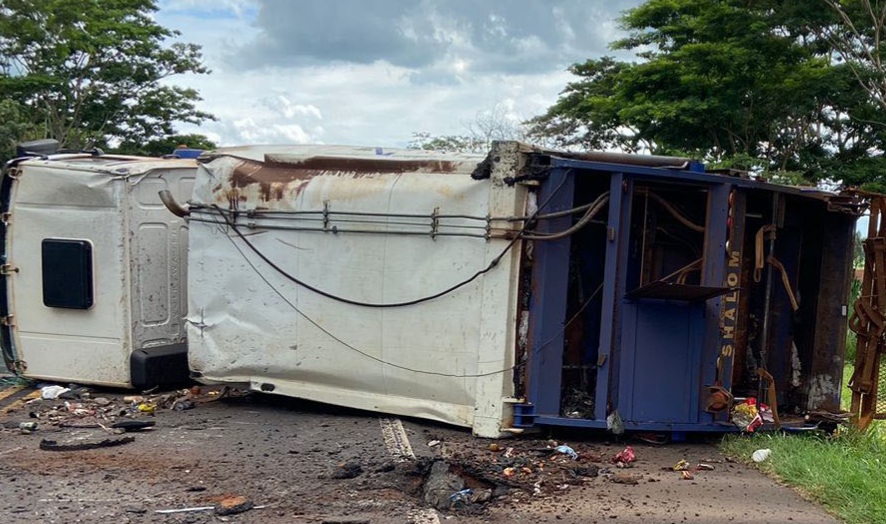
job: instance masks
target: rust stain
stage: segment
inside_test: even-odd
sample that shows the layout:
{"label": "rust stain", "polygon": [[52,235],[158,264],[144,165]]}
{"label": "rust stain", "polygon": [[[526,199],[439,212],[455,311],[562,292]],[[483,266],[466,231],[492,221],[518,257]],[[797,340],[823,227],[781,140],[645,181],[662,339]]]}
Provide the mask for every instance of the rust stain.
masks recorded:
{"label": "rust stain", "polygon": [[[257,185],[259,198],[263,201],[283,200],[287,190],[295,191],[293,197],[297,197],[309,180],[317,176],[327,174],[356,178],[384,174],[399,174],[413,172],[442,173],[451,173],[457,171],[458,162],[439,160],[396,160],[385,158],[376,159],[331,157],[316,156],[295,162],[284,162],[272,159],[264,162],[243,159],[233,170],[229,178],[230,190],[225,193],[225,201],[245,200],[238,190]],[[218,193],[224,191],[220,185],[212,191]]]}
{"label": "rust stain", "polygon": [[375,174],[390,173],[399,174],[413,172],[450,173],[455,172],[458,166],[458,162],[443,160],[401,160],[382,157],[378,158],[349,158],[316,156],[290,164],[304,170],[315,171],[332,171],[347,172],[357,174]]}

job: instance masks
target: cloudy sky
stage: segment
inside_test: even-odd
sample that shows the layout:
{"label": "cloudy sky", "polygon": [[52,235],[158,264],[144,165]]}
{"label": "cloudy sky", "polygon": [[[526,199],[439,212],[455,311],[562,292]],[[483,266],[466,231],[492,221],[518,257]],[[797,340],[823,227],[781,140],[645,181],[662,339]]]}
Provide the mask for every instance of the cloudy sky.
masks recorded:
{"label": "cloudy sky", "polygon": [[201,44],[212,75],[179,77],[173,82],[198,89],[205,100],[201,107],[220,119],[197,128],[182,126],[183,132],[202,132],[223,145],[258,143],[315,143],[405,147],[413,132],[425,131],[436,135],[463,134],[479,114],[495,110],[516,122],[539,114],[552,104],[571,76],[564,70],[572,63],[607,53],[607,43],[620,35],[616,18],[621,11],[639,4],[638,0],[159,0],[158,23],[181,32],[181,40]]}

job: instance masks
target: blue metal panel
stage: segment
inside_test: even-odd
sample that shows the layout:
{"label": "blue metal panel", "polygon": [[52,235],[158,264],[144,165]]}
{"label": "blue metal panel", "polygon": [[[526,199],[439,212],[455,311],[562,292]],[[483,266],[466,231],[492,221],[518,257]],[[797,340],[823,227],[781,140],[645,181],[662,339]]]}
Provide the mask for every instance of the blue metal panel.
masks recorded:
{"label": "blue metal panel", "polygon": [[[708,196],[708,208],[705,238],[704,264],[702,278],[702,285],[732,287],[726,280],[726,268],[729,255],[726,251],[726,243],[728,232],[727,223],[729,215],[729,196],[732,190],[732,184],[723,184],[711,187]],[[721,339],[721,323],[720,319],[724,297],[718,297],[707,301],[705,310],[706,326],[704,342],[701,354],[700,378],[698,392],[700,400],[696,408],[698,415],[704,420],[711,416],[704,411],[708,392],[706,387],[715,384],[716,378],[717,361],[722,350]],[[732,377],[719,377],[727,389]],[[731,365],[729,371],[724,369],[724,373],[731,372]]]}
{"label": "blue metal panel", "polygon": [[[731,423],[720,422],[712,423],[708,422],[687,424],[662,422],[640,422],[624,421],[624,428],[629,431],[677,431],[700,432],[710,431],[721,432],[736,432],[740,430]],[[540,416],[536,420],[536,424],[543,425],[582,428],[603,429],[607,427],[605,420],[572,419],[563,417]]]}
{"label": "blue metal panel", "polygon": [[626,271],[621,262],[628,245],[633,181],[620,173],[616,173],[611,176],[608,224],[608,237],[609,241],[606,252],[605,273],[599,352],[603,363],[598,366],[596,381],[595,402],[595,419],[606,421],[607,414],[607,405],[610,398],[616,398],[618,387],[619,352],[614,350],[620,343],[620,331],[619,327],[622,300],[625,290]]}
{"label": "blue metal panel", "polygon": [[[534,245],[532,273],[532,293],[530,307],[530,339],[533,350],[529,358],[529,368],[527,389],[529,401],[535,406],[535,413],[546,414],[559,414],[564,340],[563,327],[566,315],[570,252],[570,237],[554,241],[536,241]],[[546,204],[541,212],[546,213],[568,209],[573,206],[574,190],[574,178],[571,170],[557,169],[542,184],[539,193],[539,204]],[[540,231],[551,232],[566,230],[572,224],[572,217],[568,216],[558,219],[541,221],[538,227]]]}
{"label": "blue metal panel", "polygon": [[704,304],[695,302],[643,301],[626,303],[624,307],[626,311],[623,327],[625,335],[621,348],[623,356],[621,377],[622,383],[618,407],[623,419],[634,422],[696,423],[698,419],[697,407],[698,403],[699,360],[704,324]]}

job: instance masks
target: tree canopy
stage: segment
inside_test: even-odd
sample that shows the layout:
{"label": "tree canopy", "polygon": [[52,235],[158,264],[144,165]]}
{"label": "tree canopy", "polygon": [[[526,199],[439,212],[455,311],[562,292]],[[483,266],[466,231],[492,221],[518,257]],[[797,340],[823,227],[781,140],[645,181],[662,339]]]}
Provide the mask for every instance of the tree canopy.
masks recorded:
{"label": "tree canopy", "polygon": [[854,183],[876,181],[882,164],[879,155],[886,137],[881,107],[859,80],[875,72],[868,66],[840,54],[834,46],[846,22],[827,0],[650,0],[624,13],[620,21],[629,36],[611,43],[612,50],[633,51],[637,60],[628,62],[606,57],[573,65],[569,70],[579,78],[568,84],[556,103],[545,114],[530,120],[530,136],[554,139],[559,146],[689,155],[717,164],[741,168],[795,173],[810,181],[826,177],[844,179]]}
{"label": "tree canopy", "polygon": [[175,122],[198,124],[214,117],[197,109],[200,98],[197,91],[164,83],[169,77],[188,73],[204,74],[210,71],[203,65],[200,46],[173,41],[180,34],[158,25],[153,16],[158,9],[155,0],[0,0],[0,93],[5,100],[0,113],[18,117],[0,124],[0,146],[7,150],[10,141],[37,138],[55,138],[66,148],[76,149],[120,143],[143,144],[175,134]]}

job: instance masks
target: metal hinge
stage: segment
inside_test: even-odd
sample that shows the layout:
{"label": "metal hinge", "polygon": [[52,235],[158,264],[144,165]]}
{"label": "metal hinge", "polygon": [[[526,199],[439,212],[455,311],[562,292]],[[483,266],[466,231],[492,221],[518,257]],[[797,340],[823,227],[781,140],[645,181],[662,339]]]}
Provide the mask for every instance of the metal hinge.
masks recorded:
{"label": "metal hinge", "polygon": [[11,221],[11,213],[9,212],[3,212],[5,213],[0,213],[0,221],[5,224],[9,224]]}
{"label": "metal hinge", "polygon": [[19,268],[15,267],[10,264],[2,264],[4,265],[0,265],[0,275],[10,275],[10,274],[19,272]]}
{"label": "metal hinge", "polygon": [[7,315],[9,316],[0,317],[0,325],[10,327],[15,325],[14,322],[14,315]]}

